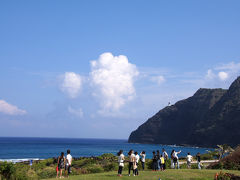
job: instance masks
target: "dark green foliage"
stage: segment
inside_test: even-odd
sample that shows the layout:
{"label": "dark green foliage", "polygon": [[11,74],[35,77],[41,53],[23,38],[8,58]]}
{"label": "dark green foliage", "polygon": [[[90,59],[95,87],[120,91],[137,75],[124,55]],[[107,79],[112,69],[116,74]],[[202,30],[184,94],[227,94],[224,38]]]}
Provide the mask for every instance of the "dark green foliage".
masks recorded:
{"label": "dark green foliage", "polygon": [[[129,138],[129,142],[138,143],[172,144],[183,145],[189,145],[205,147],[213,147],[219,144],[228,144],[231,146],[235,146],[239,144],[240,130],[240,77],[234,81],[228,90],[218,89],[200,89],[191,97],[178,102],[172,106],[168,106],[161,110],[155,115],[149,119],[136,130],[132,132]],[[228,133],[230,129],[232,133]]]}
{"label": "dark green foliage", "polygon": [[111,171],[119,169],[118,168],[118,164],[114,163],[110,163],[103,166],[104,171]]}
{"label": "dark green foliage", "polygon": [[104,172],[103,166],[102,168],[100,165],[93,164],[93,165],[86,167],[86,168],[89,174],[90,173],[99,173]]}
{"label": "dark green foliage", "polygon": [[210,164],[208,168],[213,169],[223,169],[236,170],[240,170],[240,147],[237,147],[235,151],[222,159],[218,162]]}
{"label": "dark green foliage", "polygon": [[191,169],[198,169],[198,165],[196,164],[191,164]]}
{"label": "dark green foliage", "polygon": [[15,172],[15,168],[13,164],[11,163],[4,162],[0,163],[0,174],[4,177],[2,178],[10,179]]}
{"label": "dark green foliage", "polygon": [[166,168],[169,169],[171,168],[171,160],[169,159],[167,159],[165,163],[166,164]]}
{"label": "dark green foliage", "polygon": [[151,160],[145,162],[145,167],[148,169],[152,169],[153,167],[153,161]]}
{"label": "dark green foliage", "polygon": [[37,173],[38,177],[41,179],[51,178],[56,177],[56,170],[50,167],[46,167],[46,168],[38,170]]}
{"label": "dark green foliage", "polygon": [[209,153],[205,153],[207,154],[201,154],[201,156],[200,154],[201,160],[212,160],[217,158],[218,157],[214,155],[216,154]]}
{"label": "dark green foliage", "polygon": [[[37,161],[34,161],[32,167],[29,166],[29,163],[25,162],[26,163],[17,163],[15,164],[9,163],[3,162],[5,163],[0,163],[0,175],[6,179],[24,180],[31,179],[44,179],[49,178],[56,177],[56,170],[57,162],[55,158],[51,158],[49,159]],[[117,171],[118,167],[117,156],[116,156],[112,154],[103,154],[103,155],[96,157],[85,157],[75,158],[73,159],[72,168],[72,174],[75,175],[91,173],[97,173],[111,171]],[[127,168],[127,161],[125,164],[125,168]]]}

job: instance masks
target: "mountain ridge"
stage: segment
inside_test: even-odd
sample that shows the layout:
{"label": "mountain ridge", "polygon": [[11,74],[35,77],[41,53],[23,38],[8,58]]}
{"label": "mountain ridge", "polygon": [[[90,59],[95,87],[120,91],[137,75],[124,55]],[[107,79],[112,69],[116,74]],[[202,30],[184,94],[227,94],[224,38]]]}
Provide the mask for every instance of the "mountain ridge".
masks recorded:
{"label": "mountain ridge", "polygon": [[162,109],[131,133],[127,142],[134,143],[143,143],[166,144],[188,145],[193,146],[208,147],[212,147],[218,144],[227,144],[235,146],[239,143],[237,136],[240,136],[239,130],[240,128],[240,77],[238,77],[231,85],[228,90],[219,88],[215,89],[211,89],[201,88],[196,91],[194,95],[186,99],[178,101],[174,105],[168,106]]}

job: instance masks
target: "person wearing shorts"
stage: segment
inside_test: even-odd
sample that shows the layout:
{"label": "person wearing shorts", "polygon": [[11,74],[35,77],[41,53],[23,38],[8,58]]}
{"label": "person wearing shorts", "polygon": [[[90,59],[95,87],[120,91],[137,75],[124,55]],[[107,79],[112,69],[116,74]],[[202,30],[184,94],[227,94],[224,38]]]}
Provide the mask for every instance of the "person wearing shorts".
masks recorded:
{"label": "person wearing shorts", "polygon": [[64,152],[61,152],[61,154],[58,158],[57,165],[57,177],[55,178],[58,178],[58,174],[60,170],[60,178],[63,178],[62,173],[63,170],[65,165],[65,161]]}
{"label": "person wearing shorts", "polygon": [[191,163],[193,159],[193,158],[190,154],[189,152],[186,158],[187,160],[187,166],[189,170],[191,167]]}
{"label": "person wearing shorts", "polygon": [[70,154],[70,150],[68,148],[67,153],[66,159],[65,172],[65,176],[68,177],[71,172],[72,157]]}

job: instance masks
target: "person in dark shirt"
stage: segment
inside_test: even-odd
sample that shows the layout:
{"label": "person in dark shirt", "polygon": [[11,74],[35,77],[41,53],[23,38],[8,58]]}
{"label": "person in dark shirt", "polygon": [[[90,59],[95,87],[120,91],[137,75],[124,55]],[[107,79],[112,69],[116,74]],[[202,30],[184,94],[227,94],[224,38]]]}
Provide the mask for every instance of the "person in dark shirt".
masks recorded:
{"label": "person in dark shirt", "polygon": [[151,152],[153,153],[152,161],[153,165],[152,163],[153,171],[155,171],[157,170],[157,156],[155,152],[156,151]]}
{"label": "person in dark shirt", "polygon": [[199,151],[196,156],[197,160],[198,169],[201,169],[201,157]]}
{"label": "person in dark shirt", "polygon": [[157,156],[156,154],[157,158],[156,156],[157,160],[157,170],[160,170],[161,163],[160,160],[160,152],[161,151],[157,150]]}

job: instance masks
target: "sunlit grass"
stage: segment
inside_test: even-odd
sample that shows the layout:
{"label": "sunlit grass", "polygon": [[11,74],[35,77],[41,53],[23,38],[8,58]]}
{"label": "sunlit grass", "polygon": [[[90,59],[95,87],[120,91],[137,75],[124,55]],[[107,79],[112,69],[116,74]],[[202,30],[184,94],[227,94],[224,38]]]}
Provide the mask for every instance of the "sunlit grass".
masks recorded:
{"label": "sunlit grass", "polygon": [[[220,172],[220,170],[203,170],[193,169],[187,170],[189,169],[185,169],[175,170],[169,169],[163,172],[157,171],[159,172],[149,171],[143,171],[145,172],[140,171],[138,177],[132,175],[129,177],[127,173],[129,172],[125,171],[124,171],[122,177],[118,177],[116,172],[115,171],[104,173],[88,174],[84,175],[70,176],[69,179],[71,180],[75,180],[79,179],[84,180],[93,180],[91,179],[98,180],[105,180],[124,179],[122,180],[129,179],[152,180],[160,180],[158,179],[165,180],[213,180],[215,175],[215,174]],[[233,171],[223,170],[223,172],[228,172],[233,174],[240,175],[240,171]]]}

